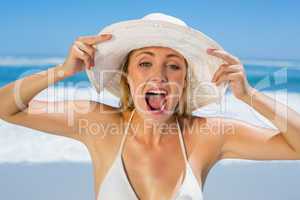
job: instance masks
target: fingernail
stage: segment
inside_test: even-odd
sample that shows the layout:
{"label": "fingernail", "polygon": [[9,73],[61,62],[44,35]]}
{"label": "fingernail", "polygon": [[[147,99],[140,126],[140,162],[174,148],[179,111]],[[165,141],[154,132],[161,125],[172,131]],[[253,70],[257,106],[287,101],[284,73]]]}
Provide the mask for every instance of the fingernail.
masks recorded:
{"label": "fingernail", "polygon": [[214,48],[208,48],[207,51],[207,53],[212,53],[214,50],[218,50]]}

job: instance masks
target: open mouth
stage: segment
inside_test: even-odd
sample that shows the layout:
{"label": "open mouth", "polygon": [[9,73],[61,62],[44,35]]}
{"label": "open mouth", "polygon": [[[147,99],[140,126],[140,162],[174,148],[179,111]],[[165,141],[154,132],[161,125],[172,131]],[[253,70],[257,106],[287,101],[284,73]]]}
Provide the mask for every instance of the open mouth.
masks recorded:
{"label": "open mouth", "polygon": [[146,92],[145,96],[145,100],[149,110],[153,112],[163,112],[165,109],[167,101],[166,97],[167,95],[167,91],[165,90],[150,90]]}

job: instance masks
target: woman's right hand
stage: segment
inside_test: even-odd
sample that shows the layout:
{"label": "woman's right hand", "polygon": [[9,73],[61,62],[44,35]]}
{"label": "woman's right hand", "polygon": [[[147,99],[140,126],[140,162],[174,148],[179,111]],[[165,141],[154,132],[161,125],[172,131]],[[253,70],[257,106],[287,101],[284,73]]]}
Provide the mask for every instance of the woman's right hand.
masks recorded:
{"label": "woman's right hand", "polygon": [[104,42],[111,39],[113,35],[109,34],[100,34],[102,35],[90,36],[84,36],[78,37],[71,47],[69,53],[62,66],[61,66],[64,71],[66,75],[71,76],[81,71],[86,68],[90,69],[95,66],[94,62],[94,58],[96,50],[97,49],[93,46],[99,43]]}

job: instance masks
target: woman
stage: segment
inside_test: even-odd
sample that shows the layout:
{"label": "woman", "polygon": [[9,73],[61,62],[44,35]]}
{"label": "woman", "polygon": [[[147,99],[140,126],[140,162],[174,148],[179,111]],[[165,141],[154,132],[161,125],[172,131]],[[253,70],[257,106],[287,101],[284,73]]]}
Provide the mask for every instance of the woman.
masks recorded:
{"label": "woman", "polygon": [[[191,115],[190,94],[186,93],[193,77],[188,76],[188,72],[201,66],[193,66],[188,52],[189,48],[184,47],[183,54],[174,48],[163,46],[146,46],[135,48],[128,52],[121,69],[124,76],[120,77],[121,107],[117,108],[96,102],[80,100],[52,102],[32,100],[35,95],[52,84],[71,76],[84,69],[88,70],[88,76],[99,92],[99,86],[91,70],[103,67],[98,65],[102,58],[95,56],[106,51],[100,48],[114,38],[115,34],[102,34],[95,36],[88,36],[80,37],[74,42],[64,63],[51,68],[45,71],[28,76],[5,86],[0,90],[1,108],[1,118],[8,122],[58,135],[75,139],[83,143],[87,147],[93,162],[97,199],[203,199],[202,190],[208,173],[215,163],[224,158],[233,158],[263,160],[293,160],[300,159],[300,115],[285,105],[279,103],[253,88],[248,84],[242,63],[235,57],[220,48],[209,48],[205,53],[208,59],[219,59],[223,62],[214,72],[211,80],[217,87],[228,82],[235,97],[252,107],[272,122],[279,130],[254,126],[238,120],[218,117],[203,118]],[[183,22],[170,16],[151,14],[152,20],[173,20],[175,24]],[[95,123],[106,128],[93,130]],[[54,112],[55,108],[64,108],[64,112]],[[73,120],[71,126],[69,113],[73,113]],[[164,22],[159,23],[157,27],[163,28]],[[272,107],[276,102],[276,110]],[[211,43],[213,41],[202,39]],[[177,27],[175,31],[182,29]]]}

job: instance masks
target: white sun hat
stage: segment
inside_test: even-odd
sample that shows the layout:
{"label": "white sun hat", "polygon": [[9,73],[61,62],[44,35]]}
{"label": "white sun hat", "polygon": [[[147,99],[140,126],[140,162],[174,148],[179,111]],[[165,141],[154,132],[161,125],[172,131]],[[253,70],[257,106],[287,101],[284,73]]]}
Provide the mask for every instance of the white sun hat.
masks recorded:
{"label": "white sun hat", "polygon": [[193,111],[201,107],[214,102],[218,103],[224,95],[228,86],[228,82],[224,82],[218,86],[211,82],[214,73],[224,62],[220,59],[210,55],[206,52],[208,48],[223,49],[219,44],[201,32],[188,26],[185,22],[175,17],[161,13],[151,13],[140,19],[123,21],[109,25],[102,29],[99,34],[112,34],[112,39],[96,45],[97,50],[95,56],[95,67],[85,70],[90,81],[98,93],[105,89],[117,97],[121,97],[120,81],[121,77],[121,73],[119,73],[127,55],[131,50],[144,47],[157,46],[172,48],[183,55],[187,61],[188,65],[187,78],[188,82],[187,94],[189,110]]}

